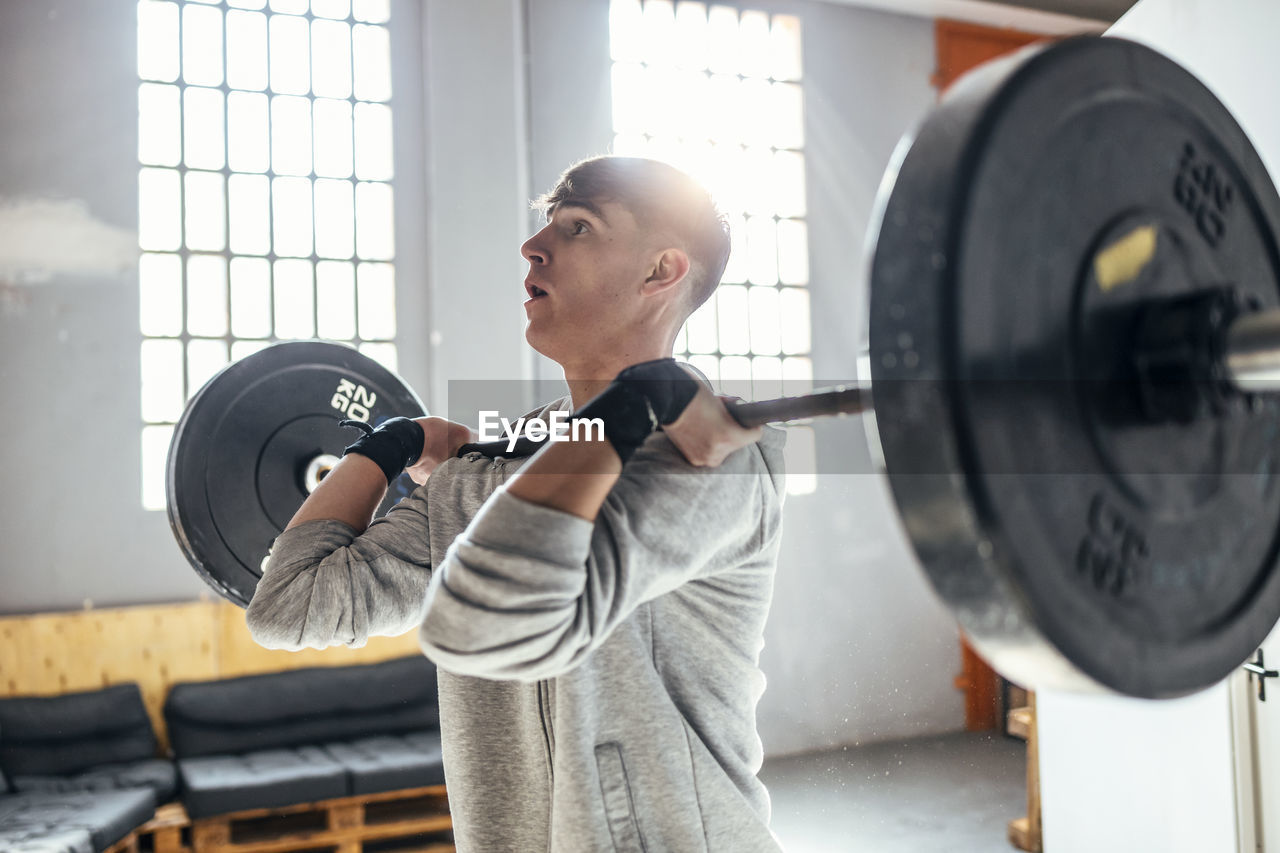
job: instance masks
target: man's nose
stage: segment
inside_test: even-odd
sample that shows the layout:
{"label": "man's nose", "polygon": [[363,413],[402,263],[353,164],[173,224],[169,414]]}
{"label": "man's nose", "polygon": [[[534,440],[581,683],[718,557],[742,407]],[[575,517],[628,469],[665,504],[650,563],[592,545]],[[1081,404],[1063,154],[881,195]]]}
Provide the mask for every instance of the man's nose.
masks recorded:
{"label": "man's nose", "polygon": [[525,241],[521,248],[521,254],[531,265],[538,266],[545,265],[548,261],[549,256],[542,244],[540,240],[542,232],[538,232]]}

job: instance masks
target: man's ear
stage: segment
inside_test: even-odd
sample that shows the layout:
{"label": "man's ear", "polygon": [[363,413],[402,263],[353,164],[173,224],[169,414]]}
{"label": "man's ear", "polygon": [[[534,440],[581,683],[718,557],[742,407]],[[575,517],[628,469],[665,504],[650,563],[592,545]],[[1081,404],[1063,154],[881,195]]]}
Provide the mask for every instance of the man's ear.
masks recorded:
{"label": "man's ear", "polygon": [[678,248],[669,248],[662,251],[656,258],[643,285],[643,294],[647,296],[659,294],[679,284],[688,274],[691,264],[690,259],[686,252]]}

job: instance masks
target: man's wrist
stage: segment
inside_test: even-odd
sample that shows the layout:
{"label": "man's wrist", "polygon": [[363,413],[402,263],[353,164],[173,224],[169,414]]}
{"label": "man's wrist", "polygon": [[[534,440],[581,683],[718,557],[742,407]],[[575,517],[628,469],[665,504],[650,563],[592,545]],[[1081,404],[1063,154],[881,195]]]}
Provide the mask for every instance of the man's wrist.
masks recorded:
{"label": "man's wrist", "polygon": [[377,464],[385,476],[389,486],[408,467],[415,463],[422,453],[425,441],[425,435],[423,427],[410,418],[398,417],[384,422],[376,429],[370,431],[343,451],[343,455],[358,454],[366,457]]}
{"label": "man's wrist", "polygon": [[629,384],[644,396],[658,425],[668,425],[678,419],[698,391],[698,381],[681,367],[673,358],[664,358],[636,364],[626,368],[618,374],[615,381]]}
{"label": "man's wrist", "polygon": [[604,435],[624,464],[654,429],[656,425],[647,400],[637,389],[627,383],[615,381],[572,415],[571,420],[599,421],[603,426]]}
{"label": "man's wrist", "polygon": [[674,422],[697,393],[699,383],[672,359],[666,358],[637,364],[624,369],[607,388],[572,415],[572,419],[599,419],[603,424],[605,435],[624,464],[657,426]]}

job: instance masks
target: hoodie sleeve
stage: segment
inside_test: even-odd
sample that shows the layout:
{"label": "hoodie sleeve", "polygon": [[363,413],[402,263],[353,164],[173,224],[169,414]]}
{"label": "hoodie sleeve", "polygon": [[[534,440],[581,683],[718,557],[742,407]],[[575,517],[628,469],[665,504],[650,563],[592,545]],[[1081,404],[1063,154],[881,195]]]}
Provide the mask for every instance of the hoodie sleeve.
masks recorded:
{"label": "hoodie sleeve", "polygon": [[664,435],[651,438],[626,466],[594,522],[497,492],[452,545],[430,581],[425,617],[418,636],[423,649],[439,666],[457,673],[500,679],[531,680],[552,677],[576,666],[640,605],[686,583],[764,561],[771,563],[780,526],[782,477],[780,460],[769,465],[759,443],[738,450],[716,469],[690,466]]}
{"label": "hoodie sleeve", "polygon": [[343,522],[328,520],[310,521],[282,533],[277,539],[246,613],[249,630],[255,641],[264,647],[293,650],[341,645],[362,647],[370,636],[392,636],[405,633],[421,623],[430,568],[426,488],[419,488],[361,533]]}

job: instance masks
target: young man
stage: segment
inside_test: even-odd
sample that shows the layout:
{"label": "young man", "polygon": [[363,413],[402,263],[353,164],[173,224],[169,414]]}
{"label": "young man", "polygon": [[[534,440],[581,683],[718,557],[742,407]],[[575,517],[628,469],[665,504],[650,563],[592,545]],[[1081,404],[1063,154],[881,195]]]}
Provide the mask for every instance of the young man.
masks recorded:
{"label": "young man", "polygon": [[[757,664],[772,587],[783,501],[782,432],[738,427],[718,398],[669,359],[678,328],[719,282],[729,251],[727,230],[706,192],[683,173],[655,161],[605,156],[573,165],[540,203],[548,224],[525,243],[527,340],[563,367],[571,395],[544,408],[603,420],[606,436],[549,442],[528,460],[485,455],[465,446],[471,431],[438,418],[396,419],[352,446],[279,537],[247,615],[259,643],[284,648],[353,644],[418,627],[423,650],[437,663],[444,762],[459,851],[773,851],[768,795],[756,777],[762,758],[754,711],[765,684]],[[389,482],[405,463],[421,487],[378,521],[369,522]]]}

